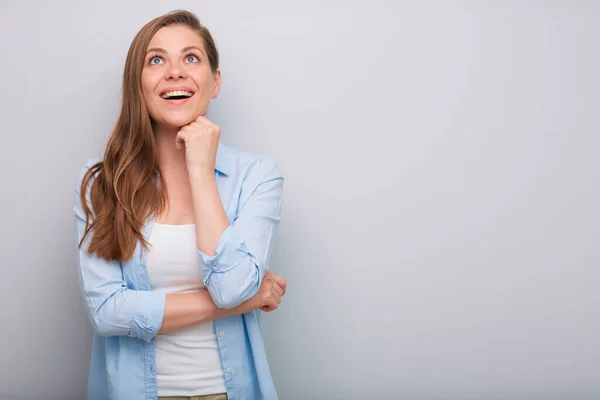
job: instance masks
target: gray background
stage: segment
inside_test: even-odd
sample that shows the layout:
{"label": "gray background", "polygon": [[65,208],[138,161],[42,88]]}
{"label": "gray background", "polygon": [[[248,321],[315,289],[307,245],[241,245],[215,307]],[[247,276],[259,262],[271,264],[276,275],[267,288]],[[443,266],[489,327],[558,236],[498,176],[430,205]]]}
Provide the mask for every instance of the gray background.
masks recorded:
{"label": "gray background", "polygon": [[226,144],[275,158],[287,175],[283,217],[272,261],[273,270],[289,279],[289,290],[279,311],[265,316],[267,344],[273,374],[281,399],[600,399],[600,246],[599,130],[600,2],[586,1],[253,2],[155,1],[54,2],[2,0],[0,9],[2,143],[0,147],[0,218],[2,222],[0,298],[0,399],[84,399],[91,333],[80,299],[75,270],[75,235],[72,206],[75,177],[87,158],[101,154],[119,109],[122,68],[130,41],[145,22],[176,7],[194,10],[213,33],[222,56],[223,90],[208,116],[221,127]]}

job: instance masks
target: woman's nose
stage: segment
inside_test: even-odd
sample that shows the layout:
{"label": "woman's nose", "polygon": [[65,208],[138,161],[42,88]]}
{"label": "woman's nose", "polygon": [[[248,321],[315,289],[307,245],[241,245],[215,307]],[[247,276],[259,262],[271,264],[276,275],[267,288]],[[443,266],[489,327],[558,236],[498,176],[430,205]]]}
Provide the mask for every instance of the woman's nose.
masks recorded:
{"label": "woman's nose", "polygon": [[173,62],[168,64],[165,75],[165,79],[174,79],[176,80],[181,78],[185,78],[186,76],[185,70],[181,64],[177,62]]}

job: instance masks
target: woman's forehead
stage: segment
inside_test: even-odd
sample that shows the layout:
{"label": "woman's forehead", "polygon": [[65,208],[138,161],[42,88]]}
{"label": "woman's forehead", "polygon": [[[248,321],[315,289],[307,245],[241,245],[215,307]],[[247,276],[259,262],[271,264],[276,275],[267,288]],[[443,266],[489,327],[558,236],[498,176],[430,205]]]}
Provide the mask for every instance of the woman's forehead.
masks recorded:
{"label": "woman's forehead", "polygon": [[164,27],[158,30],[151,40],[148,46],[148,49],[155,47],[161,48],[168,52],[177,52],[186,47],[197,46],[204,50],[203,40],[197,31],[193,30],[185,25],[178,24]]}

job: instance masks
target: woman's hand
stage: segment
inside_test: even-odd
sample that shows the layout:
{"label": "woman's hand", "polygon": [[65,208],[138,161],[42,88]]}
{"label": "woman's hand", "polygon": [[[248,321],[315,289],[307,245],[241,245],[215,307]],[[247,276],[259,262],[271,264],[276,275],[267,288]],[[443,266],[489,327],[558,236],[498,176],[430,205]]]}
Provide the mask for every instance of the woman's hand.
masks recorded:
{"label": "woman's hand", "polygon": [[281,297],[286,294],[287,279],[269,272],[267,272],[264,277],[258,292],[254,296],[233,309],[229,310],[234,314],[240,314],[249,312],[258,309],[267,312],[271,312],[278,308],[281,301]]}
{"label": "woman's hand", "polygon": [[256,296],[261,295],[259,299],[259,303],[263,303],[259,307],[262,311],[269,312],[273,311],[278,308],[281,301],[280,299],[286,292],[287,283],[286,279],[281,276],[276,275],[268,271],[263,278],[263,281]]}
{"label": "woman's hand", "polygon": [[220,128],[208,120],[205,116],[201,115],[196,120],[181,128],[176,137],[176,146],[179,151],[185,147],[186,162],[188,169],[193,169],[213,173],[215,168],[216,156],[220,138]]}

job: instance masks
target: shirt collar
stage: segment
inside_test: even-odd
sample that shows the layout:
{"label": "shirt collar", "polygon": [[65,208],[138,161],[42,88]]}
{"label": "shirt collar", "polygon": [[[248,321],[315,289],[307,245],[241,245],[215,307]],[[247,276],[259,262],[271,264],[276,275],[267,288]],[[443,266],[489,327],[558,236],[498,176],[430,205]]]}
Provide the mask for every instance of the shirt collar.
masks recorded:
{"label": "shirt collar", "polygon": [[217,151],[216,155],[215,170],[225,175],[229,175],[229,164],[230,160],[229,159],[229,155],[226,150],[224,145],[220,141]]}

